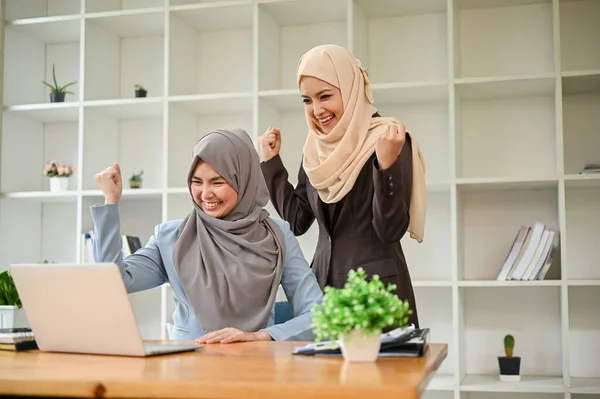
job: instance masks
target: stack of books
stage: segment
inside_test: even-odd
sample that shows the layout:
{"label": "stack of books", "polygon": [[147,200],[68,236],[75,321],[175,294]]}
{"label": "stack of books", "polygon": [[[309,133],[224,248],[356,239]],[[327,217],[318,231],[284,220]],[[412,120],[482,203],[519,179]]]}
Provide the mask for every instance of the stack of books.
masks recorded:
{"label": "stack of books", "polygon": [[497,276],[497,280],[543,280],[547,274],[551,266],[559,262],[559,233],[557,229],[550,228],[543,223],[538,221],[532,226],[522,225],[516,235],[512,245]]}
{"label": "stack of books", "polygon": [[587,174],[600,173],[600,162],[595,162],[597,163],[590,163],[586,164],[584,168],[580,173],[583,174]]}
{"label": "stack of books", "polygon": [[17,351],[38,349],[33,332],[30,328],[0,328],[0,350]]}

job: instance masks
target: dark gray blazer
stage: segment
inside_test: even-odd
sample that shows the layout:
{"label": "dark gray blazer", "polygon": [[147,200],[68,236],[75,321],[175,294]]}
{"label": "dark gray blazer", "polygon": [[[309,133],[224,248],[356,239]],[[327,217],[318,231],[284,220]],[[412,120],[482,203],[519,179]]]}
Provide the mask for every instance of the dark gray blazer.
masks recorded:
{"label": "dark gray blazer", "polygon": [[409,135],[396,162],[389,169],[379,171],[375,152],[361,171],[352,190],[337,204],[326,204],[319,198],[317,190],[311,185],[302,166],[298,174],[298,183],[295,189],[288,179],[288,174],[279,155],[261,164],[262,170],[270,192],[271,201],[279,215],[289,223],[295,235],[303,235],[316,219],[319,227],[317,246],[311,266],[321,288],[328,286],[341,288],[345,284],[349,270],[361,267],[369,274],[378,274],[383,282],[396,284],[399,298],[408,300],[414,313],[409,321],[419,327],[416,305],[411,280],[400,241],[408,229],[412,179],[412,151]]}

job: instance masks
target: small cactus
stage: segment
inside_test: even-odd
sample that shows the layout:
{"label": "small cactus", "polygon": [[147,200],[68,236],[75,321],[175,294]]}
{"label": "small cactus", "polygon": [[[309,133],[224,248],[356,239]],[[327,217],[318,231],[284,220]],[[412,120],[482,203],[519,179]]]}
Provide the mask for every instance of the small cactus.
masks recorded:
{"label": "small cactus", "polygon": [[511,358],[513,356],[513,352],[515,341],[514,337],[511,335],[506,335],[504,338],[504,346],[505,352],[507,357]]}

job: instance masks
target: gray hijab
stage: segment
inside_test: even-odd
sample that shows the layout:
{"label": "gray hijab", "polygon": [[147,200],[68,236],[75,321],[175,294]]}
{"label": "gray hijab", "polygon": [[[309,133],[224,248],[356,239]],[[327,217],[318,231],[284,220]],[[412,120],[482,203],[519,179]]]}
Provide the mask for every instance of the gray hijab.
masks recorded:
{"label": "gray hijab", "polygon": [[184,291],[195,312],[197,318],[206,332],[232,327],[249,332],[254,332],[266,327],[276,296],[285,257],[284,235],[278,226],[268,217],[269,213],[263,208],[269,200],[268,190],[261,171],[258,155],[248,134],[242,130],[216,130],[208,133],[196,144],[188,177],[188,186],[191,195],[191,179],[199,158],[209,164],[231,185],[238,195],[238,202],[232,211],[223,218],[219,219],[210,216],[203,212],[193,199],[194,208],[181,224],[174,251],[174,263]]}

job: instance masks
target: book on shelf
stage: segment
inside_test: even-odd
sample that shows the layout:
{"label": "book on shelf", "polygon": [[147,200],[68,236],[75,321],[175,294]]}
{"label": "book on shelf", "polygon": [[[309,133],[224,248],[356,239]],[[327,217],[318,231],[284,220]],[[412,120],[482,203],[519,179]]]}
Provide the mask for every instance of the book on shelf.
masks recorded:
{"label": "book on shelf", "polygon": [[559,230],[548,227],[543,222],[536,221],[533,226],[523,225],[520,227],[514,239],[510,249],[501,267],[497,276],[497,280],[503,281],[508,280],[520,280],[525,281],[544,280],[552,266],[559,263],[560,258],[559,253]]}
{"label": "book on shelf", "polygon": [[93,254],[93,247],[92,249],[93,241],[93,231],[90,232],[82,234],[82,238],[81,245],[82,245],[81,252],[81,263],[96,263]]}
{"label": "book on shelf", "polygon": [[600,173],[600,160],[599,162],[591,163],[586,164],[582,170],[581,170],[580,174],[587,174]]}
{"label": "book on shelf", "polygon": [[126,235],[122,235],[123,247],[123,256],[125,257],[129,255],[133,254],[142,247],[140,238],[138,237]]}
{"label": "book on shelf", "polygon": [[[93,255],[93,243],[94,235],[92,231],[82,234],[81,263],[95,263],[96,261]],[[122,241],[123,243],[122,248],[123,258],[134,253],[142,247],[141,241],[139,237],[127,235],[122,235]]]}
{"label": "book on shelf", "polygon": [[0,328],[0,350],[12,351],[33,350],[38,348],[33,332],[30,328],[20,327],[16,328]]}

